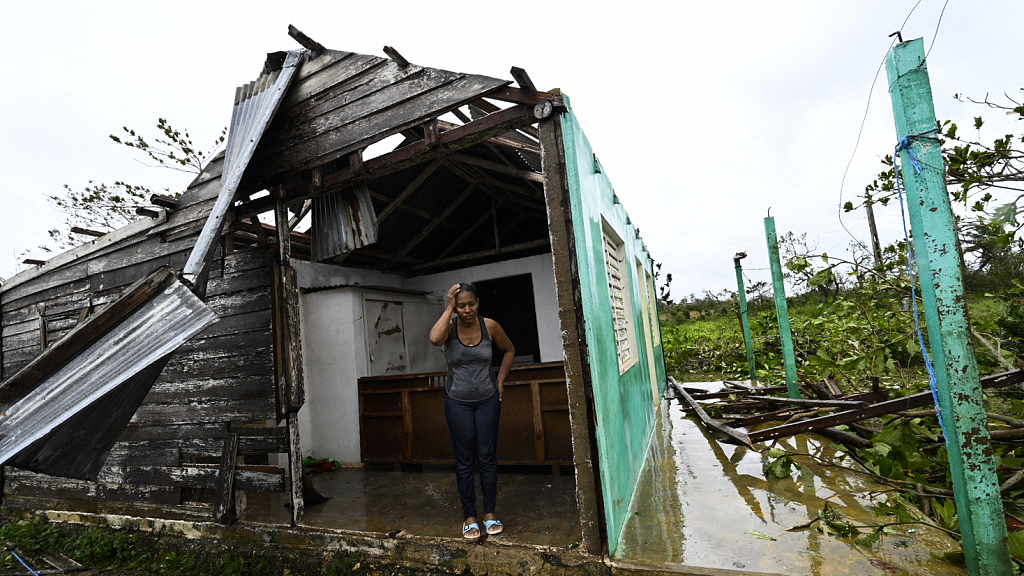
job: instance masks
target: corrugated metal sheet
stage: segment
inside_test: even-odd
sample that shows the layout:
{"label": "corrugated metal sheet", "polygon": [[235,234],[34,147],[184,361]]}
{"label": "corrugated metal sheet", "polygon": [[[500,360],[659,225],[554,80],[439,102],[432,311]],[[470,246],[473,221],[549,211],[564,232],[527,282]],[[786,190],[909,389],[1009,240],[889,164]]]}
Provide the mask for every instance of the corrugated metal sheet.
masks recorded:
{"label": "corrugated metal sheet", "polygon": [[[1,392],[13,402],[0,415],[0,462],[15,464],[22,468],[56,475],[85,478],[95,475],[117,433],[136,408],[174,350],[217,320],[216,314],[174,277],[169,269],[163,268],[141,281],[123,296],[41,355],[8,381]],[[75,416],[84,413],[96,417],[88,420]],[[151,291],[140,293],[139,285]]]}
{"label": "corrugated metal sheet", "polygon": [[312,261],[321,261],[350,252],[358,248],[376,243],[378,235],[377,219],[368,187],[364,184],[358,187],[343,190],[314,198],[312,210]]}
{"label": "corrugated metal sheet", "polygon": [[[194,282],[204,283],[203,275],[214,252],[223,227],[225,217],[247,166],[263,134],[277,110],[305,51],[299,50],[286,53],[280,68],[272,65],[279,58],[280,53],[268,56],[268,65],[258,79],[236,89],[235,99],[226,148],[220,193],[184,269],[185,277]],[[201,294],[206,286],[197,286],[197,291]]]}

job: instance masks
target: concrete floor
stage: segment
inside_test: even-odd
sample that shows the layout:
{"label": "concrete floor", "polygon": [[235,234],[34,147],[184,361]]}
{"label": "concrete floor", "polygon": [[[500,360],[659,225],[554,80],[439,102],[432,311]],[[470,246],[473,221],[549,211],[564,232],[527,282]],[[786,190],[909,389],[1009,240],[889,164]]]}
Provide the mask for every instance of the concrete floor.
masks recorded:
{"label": "concrete floor", "polygon": [[[461,537],[462,514],[455,479],[454,466],[412,466],[401,472],[355,467],[348,467],[312,476],[314,485],[321,494],[332,497],[327,502],[306,507],[302,524],[308,527],[390,533],[402,531],[412,535],[443,537]],[[511,543],[565,547],[579,541],[580,535],[576,502],[574,477],[566,466],[562,476],[554,476],[549,467],[499,467],[497,514],[506,529],[498,538]],[[249,494],[244,518],[248,521],[287,525],[290,517],[283,494]],[[482,514],[482,502],[478,483],[477,493],[478,507]]]}
{"label": "concrete floor", "polygon": [[[663,403],[647,464],[640,479],[630,519],[624,528],[617,558],[639,564],[742,571],[746,573],[800,575],[867,574],[906,574],[943,576],[967,572],[932,557],[959,549],[958,545],[942,532],[920,525],[899,526],[872,547],[860,546],[851,538],[841,538],[812,529],[788,531],[817,517],[826,503],[839,509],[849,521],[859,525],[877,524],[893,520],[877,516],[871,510],[870,492],[886,489],[857,474],[820,466],[807,457],[796,457],[803,469],[787,480],[765,480],[761,466],[767,455],[742,447],[719,443],[693,418],[687,418],[678,399]],[[797,436],[777,443],[791,453],[832,453],[828,440],[820,443],[814,436]],[[687,384],[714,389],[713,383]]]}

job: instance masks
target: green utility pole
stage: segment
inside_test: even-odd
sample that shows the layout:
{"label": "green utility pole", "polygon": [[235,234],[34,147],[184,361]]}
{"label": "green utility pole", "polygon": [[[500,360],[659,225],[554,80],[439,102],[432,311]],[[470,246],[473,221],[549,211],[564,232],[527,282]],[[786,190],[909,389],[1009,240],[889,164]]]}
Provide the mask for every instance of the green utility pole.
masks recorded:
{"label": "green utility pole", "polygon": [[747,256],[745,252],[739,252],[734,258],[734,262],[737,280],[738,292],[737,291],[740,308],[740,317],[742,330],[746,349],[749,377],[752,383],[757,379],[752,339],[749,321],[747,302],[745,292],[745,285],[743,279],[741,260]]}
{"label": "green utility pole", "polygon": [[788,398],[799,398],[800,394],[797,379],[796,365],[784,283],[779,252],[774,217],[768,216],[764,221],[772,276],[773,290],[776,305],[788,392]]}
{"label": "green utility pole", "polygon": [[934,367],[937,392],[946,438],[950,468],[966,561],[971,575],[1002,576],[1014,573],[1007,545],[1007,533],[1000,492],[991,451],[982,392],[968,322],[954,220],[944,179],[945,173],[930,85],[922,38],[897,44],[885,60],[898,139],[910,138],[899,154],[914,240],[914,247]]}

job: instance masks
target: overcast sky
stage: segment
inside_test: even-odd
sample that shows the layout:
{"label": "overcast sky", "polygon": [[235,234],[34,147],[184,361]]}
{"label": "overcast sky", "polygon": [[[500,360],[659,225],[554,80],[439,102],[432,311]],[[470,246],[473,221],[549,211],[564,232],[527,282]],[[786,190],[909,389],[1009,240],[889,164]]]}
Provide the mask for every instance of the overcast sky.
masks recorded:
{"label": "overcast sky", "polygon": [[[289,22],[329,48],[383,56],[382,46],[392,45],[414,64],[506,78],[511,65],[526,69],[540,89],[559,87],[569,95],[582,125],[654,259],[674,275],[673,296],[736,287],[731,255],[744,250],[750,280],[769,280],[762,219],[770,206],[779,231],[806,232],[824,250],[838,255],[851,239],[839,224],[839,206],[862,192],[896,142],[884,69],[872,94],[864,129],[841,195],[840,184],[856,144],[872,81],[892,39],[917,0],[834,2],[555,2],[222,2],[159,2],[5,2],[0,46],[5,57],[0,105],[0,157],[3,165],[0,241],[0,278],[19,270],[18,253],[47,241],[46,230],[58,225],[61,217],[45,200],[66,184],[78,190],[90,183],[122,180],[159,190],[183,191],[191,176],[148,167],[107,137],[126,125],[153,136],[159,116],[190,132],[198,145],[211,142],[229,121],[234,87],[257,77],[267,52],[298,48],[286,32]],[[974,115],[986,115],[982,139],[1022,129],[1004,116],[954,101],[952,94],[1020,96],[1024,80],[1024,2],[950,0],[936,35],[943,0],[922,0],[903,29],[904,38],[936,39],[928,60],[938,116],[969,126]],[[898,210],[890,206],[877,212],[883,243],[902,237]],[[866,218],[860,212],[843,217],[856,238],[867,240]]]}

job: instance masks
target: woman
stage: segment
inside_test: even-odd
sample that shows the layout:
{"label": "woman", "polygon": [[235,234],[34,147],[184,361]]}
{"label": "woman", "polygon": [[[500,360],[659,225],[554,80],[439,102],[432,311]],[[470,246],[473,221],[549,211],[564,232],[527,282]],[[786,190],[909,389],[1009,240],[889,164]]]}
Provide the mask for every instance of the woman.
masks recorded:
{"label": "woman", "polygon": [[[452,285],[447,294],[447,307],[430,332],[429,341],[436,346],[444,346],[448,369],[445,400],[445,413],[455,452],[457,483],[464,514],[462,533],[465,538],[479,538],[481,533],[477,520],[474,467],[479,466],[484,506],[484,524],[487,534],[494,535],[502,532],[503,526],[495,514],[497,483],[497,467],[496,446],[503,386],[515,356],[515,348],[498,322],[478,316],[479,302],[475,287],[470,283]],[[492,346],[497,346],[503,353],[502,363],[496,377],[492,365]]]}

